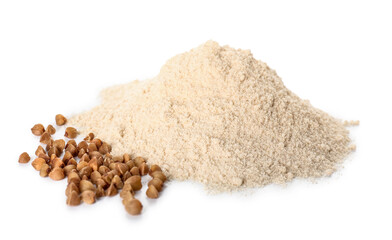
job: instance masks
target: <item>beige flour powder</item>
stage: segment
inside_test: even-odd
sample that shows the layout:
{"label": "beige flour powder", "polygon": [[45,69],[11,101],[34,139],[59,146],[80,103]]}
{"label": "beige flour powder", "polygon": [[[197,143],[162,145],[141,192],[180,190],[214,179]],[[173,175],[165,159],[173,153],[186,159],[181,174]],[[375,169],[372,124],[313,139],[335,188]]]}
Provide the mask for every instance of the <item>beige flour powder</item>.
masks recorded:
{"label": "beige flour powder", "polygon": [[102,103],[91,110],[70,119],[70,123],[80,128],[83,133],[94,132],[99,137],[113,145],[113,155],[125,153],[146,157],[149,163],[155,163],[162,166],[171,179],[185,180],[190,179],[205,184],[209,189],[217,191],[233,190],[245,187],[259,187],[271,183],[284,183],[296,177],[318,177],[330,175],[352,149],[347,131],[340,121],[313,107],[286,88],[277,74],[264,63],[253,58],[251,51],[237,50],[227,46],[221,47],[215,42],[210,41],[188,52],[178,55],[167,61],[156,78],[141,82],[137,81],[105,89],[102,93]]}

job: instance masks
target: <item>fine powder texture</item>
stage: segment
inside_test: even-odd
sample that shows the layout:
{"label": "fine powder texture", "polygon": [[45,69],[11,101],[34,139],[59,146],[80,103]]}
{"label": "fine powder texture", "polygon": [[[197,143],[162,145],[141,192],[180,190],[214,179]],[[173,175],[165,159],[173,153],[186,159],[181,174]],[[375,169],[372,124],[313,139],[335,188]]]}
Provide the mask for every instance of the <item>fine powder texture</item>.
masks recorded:
{"label": "fine powder texture", "polygon": [[101,94],[102,100],[101,104],[91,110],[71,118],[69,123],[80,128],[83,134],[92,132],[113,146],[113,155],[125,153],[145,157],[150,164],[159,164],[171,179],[197,181],[206,185],[210,191],[228,191],[261,186],[272,183],[284,183],[298,177],[303,178],[328,176],[332,174],[347,155],[353,150],[347,131],[342,122],[311,106],[309,102],[301,99],[285,87],[279,76],[264,63],[255,59],[249,51],[219,45],[213,41],[209,41],[204,44],[185,53],[180,54],[168,60],[157,77],[144,81],[135,81],[103,90]]}

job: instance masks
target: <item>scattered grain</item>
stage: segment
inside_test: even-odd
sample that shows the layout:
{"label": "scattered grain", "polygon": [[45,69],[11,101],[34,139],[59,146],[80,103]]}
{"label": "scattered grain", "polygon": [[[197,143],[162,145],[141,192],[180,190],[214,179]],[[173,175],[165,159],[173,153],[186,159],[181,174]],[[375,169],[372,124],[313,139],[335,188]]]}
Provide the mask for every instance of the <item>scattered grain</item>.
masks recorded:
{"label": "scattered grain", "polygon": [[46,133],[47,131],[50,135],[54,135],[56,133],[56,129],[51,125],[49,124],[46,129]]}
{"label": "scattered grain", "polygon": [[155,199],[159,197],[159,194],[158,190],[153,186],[155,185],[150,185],[147,190],[146,193],[146,194],[148,198]]}
{"label": "scattered grain", "polygon": [[43,125],[41,124],[37,124],[35,125],[31,128],[31,132],[35,135],[37,136],[41,136],[45,131],[45,129]]}
{"label": "scattered grain", "polygon": [[59,167],[56,167],[54,168],[50,171],[49,176],[51,179],[56,181],[64,179],[65,176],[64,171],[63,169]]}
{"label": "scattered grain", "polygon": [[65,135],[64,136],[68,138],[76,138],[78,134],[78,132],[75,128],[71,127],[67,127],[65,131]]}
{"label": "scattered grain", "polygon": [[45,132],[41,135],[40,140],[40,142],[44,144],[46,144],[50,146],[51,141],[52,139],[51,140],[51,135],[49,133]]}
{"label": "scattered grain", "polygon": [[61,114],[57,114],[55,117],[56,124],[59,126],[61,126],[67,123],[67,119]]}
{"label": "scattered grain", "polygon": [[19,163],[28,163],[30,160],[31,159],[27,152],[23,152],[19,157]]}

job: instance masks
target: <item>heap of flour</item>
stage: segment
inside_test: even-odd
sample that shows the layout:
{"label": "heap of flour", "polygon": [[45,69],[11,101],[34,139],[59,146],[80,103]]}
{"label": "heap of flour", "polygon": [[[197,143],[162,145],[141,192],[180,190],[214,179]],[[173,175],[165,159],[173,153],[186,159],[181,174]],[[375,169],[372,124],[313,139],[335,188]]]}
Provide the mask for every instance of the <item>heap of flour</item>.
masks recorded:
{"label": "heap of flour", "polygon": [[159,75],[152,79],[144,81],[134,81],[123,85],[111,87],[102,91],[102,101],[100,105],[69,120],[71,124],[77,126],[85,133],[92,132],[113,146],[113,155],[127,152],[135,156],[144,156],[149,163],[161,166],[171,179],[184,180],[190,179],[205,184],[209,189],[217,191],[233,190],[245,187],[258,187],[273,183],[284,183],[296,177],[302,178],[328,176],[333,173],[342,161],[352,150],[347,131],[341,122],[320,110],[313,107],[306,101],[301,99],[285,87],[278,75],[264,63],[253,58],[251,52],[219,45],[215,42],[209,41],[199,47],[171,58],[161,69]]}

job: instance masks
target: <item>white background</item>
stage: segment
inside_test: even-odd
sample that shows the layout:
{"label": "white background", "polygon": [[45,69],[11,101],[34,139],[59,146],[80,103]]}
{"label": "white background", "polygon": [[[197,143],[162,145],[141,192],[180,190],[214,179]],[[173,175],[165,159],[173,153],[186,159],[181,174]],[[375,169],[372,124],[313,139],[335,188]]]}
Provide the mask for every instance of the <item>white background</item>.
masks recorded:
{"label": "white background", "polygon": [[[392,37],[392,6],[386,1],[272,1],[268,3],[260,1],[81,1],[34,1],[2,0],[0,4],[0,56],[1,156],[0,239],[141,239],[391,239],[392,190],[391,123],[392,99],[391,95]],[[361,126],[351,129],[351,135],[357,145],[357,151],[348,158],[343,168],[330,178],[318,180],[317,184],[304,180],[298,180],[285,186],[268,186],[248,194],[238,193],[209,196],[200,184],[186,182],[170,182],[158,200],[148,201],[142,192],[138,195],[146,207],[140,217],[129,217],[124,210],[119,197],[105,198],[92,206],[84,205],[74,208],[65,205],[65,181],[57,182],[41,178],[30,164],[22,165],[17,162],[19,154],[26,151],[33,155],[39,140],[31,134],[30,129],[35,123],[54,124],[54,117],[58,112],[70,117],[99,103],[98,94],[104,87],[155,76],[168,58],[197,46],[210,39],[238,48],[251,49],[255,57],[268,63],[282,78],[288,88],[313,104],[338,118],[361,121]]]}

